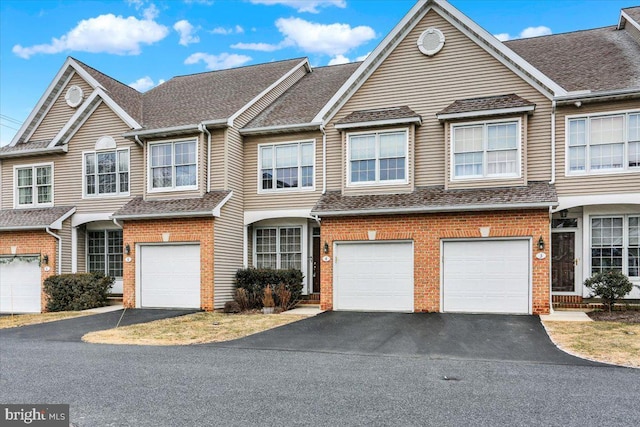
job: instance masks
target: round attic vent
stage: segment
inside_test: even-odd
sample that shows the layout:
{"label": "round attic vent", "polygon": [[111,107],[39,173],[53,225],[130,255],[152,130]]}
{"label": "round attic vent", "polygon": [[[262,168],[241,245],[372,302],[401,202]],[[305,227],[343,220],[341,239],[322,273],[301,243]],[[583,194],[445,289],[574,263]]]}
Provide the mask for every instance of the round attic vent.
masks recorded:
{"label": "round attic vent", "polygon": [[429,28],[420,35],[417,43],[419,50],[424,54],[428,56],[432,56],[439,52],[443,48],[445,41],[445,37],[443,33],[439,30],[435,28]]}
{"label": "round attic vent", "polygon": [[69,87],[65,95],[65,99],[67,103],[70,107],[74,108],[78,106],[82,103],[83,97],[83,92],[81,88],[76,85],[72,85],[74,86]]}

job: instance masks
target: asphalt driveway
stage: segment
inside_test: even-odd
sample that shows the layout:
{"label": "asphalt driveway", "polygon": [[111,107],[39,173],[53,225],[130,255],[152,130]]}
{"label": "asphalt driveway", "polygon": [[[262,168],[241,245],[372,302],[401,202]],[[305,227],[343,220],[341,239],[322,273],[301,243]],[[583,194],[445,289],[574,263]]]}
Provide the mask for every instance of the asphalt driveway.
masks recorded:
{"label": "asphalt driveway", "polygon": [[176,310],[154,309],[128,309],[84,316],[38,324],[6,329],[0,329],[0,341],[4,338],[18,338],[45,341],[58,341],[75,342],[80,341],[82,336],[90,332],[115,328],[120,320],[120,326],[124,326],[180,316],[197,312],[199,310]]}
{"label": "asphalt driveway", "polygon": [[558,349],[550,340],[538,316],[416,313],[325,312],[315,317],[285,325],[265,332],[230,342],[214,345],[235,348],[324,352],[354,354],[422,356],[436,358],[513,361],[577,365],[596,365],[596,363],[574,357]]}

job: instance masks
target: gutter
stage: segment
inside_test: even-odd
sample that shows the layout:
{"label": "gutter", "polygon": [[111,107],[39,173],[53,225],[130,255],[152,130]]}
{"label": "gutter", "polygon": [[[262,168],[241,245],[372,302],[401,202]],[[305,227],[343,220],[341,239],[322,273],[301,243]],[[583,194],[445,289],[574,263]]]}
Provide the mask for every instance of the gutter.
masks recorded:
{"label": "gutter", "polygon": [[61,146],[49,147],[34,149],[11,151],[4,153],[0,153],[0,159],[5,158],[10,158],[28,156],[55,153],[59,152],[64,153],[68,152],[68,147],[66,144]]}
{"label": "gutter", "polygon": [[228,127],[228,119],[222,120],[204,121],[198,124],[193,124],[176,126],[163,128],[140,130],[135,130],[121,134],[125,138],[147,137],[162,136],[175,135],[200,132],[200,126],[203,125],[209,127],[217,127],[221,128]]}
{"label": "gutter", "polygon": [[552,100],[551,128],[551,180],[548,184],[555,184],[556,178],[556,100]]}
{"label": "gutter", "polygon": [[585,92],[570,94],[563,96],[558,96],[554,98],[558,106],[571,105],[578,101],[583,103],[590,102],[609,101],[613,100],[630,99],[640,98],[640,89],[636,88],[632,89],[615,90],[596,92]]}
{"label": "gutter", "polygon": [[149,219],[172,218],[180,218],[199,217],[216,216],[214,211],[189,211],[191,212],[169,213],[145,214],[137,214],[125,215],[111,216],[112,220],[134,220]]}
{"label": "gutter", "polygon": [[56,261],[58,274],[59,276],[62,272],[62,238],[58,235],[54,233],[50,230],[49,226],[46,226],[45,229],[46,232],[58,240],[58,254],[56,257]]}
{"label": "gutter", "polygon": [[312,217],[313,215],[322,217],[331,216],[345,216],[368,215],[405,214],[417,213],[448,212],[479,210],[503,210],[518,209],[549,208],[558,206],[558,202],[542,202],[538,203],[518,204],[490,205],[466,205],[454,206],[426,207],[402,208],[363,209],[343,211],[323,211],[311,212]]}
{"label": "gutter", "polygon": [[261,135],[273,133],[287,132],[298,131],[311,131],[316,130],[323,127],[323,122],[310,122],[308,123],[281,125],[271,126],[252,128],[244,128],[239,130],[239,133],[244,136],[247,135]]}
{"label": "gutter", "polygon": [[324,195],[326,194],[327,186],[326,171],[327,173],[327,163],[326,159],[327,153],[327,145],[325,128],[323,124],[319,126],[323,135],[322,140],[322,154],[323,158],[322,177],[322,194]]}

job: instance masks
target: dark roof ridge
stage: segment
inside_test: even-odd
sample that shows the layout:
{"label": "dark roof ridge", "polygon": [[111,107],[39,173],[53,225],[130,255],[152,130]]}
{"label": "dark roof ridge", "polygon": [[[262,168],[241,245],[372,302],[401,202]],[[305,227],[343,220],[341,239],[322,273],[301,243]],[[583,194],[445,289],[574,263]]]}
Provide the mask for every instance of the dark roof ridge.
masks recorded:
{"label": "dark roof ridge", "polygon": [[536,39],[547,38],[584,32],[594,31],[606,29],[612,29],[617,30],[617,25],[607,25],[609,26],[595,27],[597,28],[579,29],[577,30],[558,33],[549,34],[523,38],[518,38],[504,41],[501,43],[507,44],[512,42],[516,42],[525,40]]}
{"label": "dark roof ridge", "polygon": [[128,89],[134,92],[139,95],[143,93],[113,77],[108,75],[101,71],[85,63],[74,57],[70,56],[69,58],[71,58],[82,66],[86,68],[88,68],[95,72],[99,74]]}
{"label": "dark roof ridge", "polygon": [[296,58],[291,58],[273,61],[254,64],[250,64],[241,66],[217,70],[204,71],[202,72],[172,76],[168,81],[175,79],[196,76],[206,74],[218,73],[223,72],[261,66],[298,60],[301,61],[309,58],[305,57],[298,57]]}
{"label": "dark roof ridge", "polygon": [[347,66],[349,65],[360,64],[364,61],[354,61],[350,62],[339,64],[326,65],[320,66],[316,66],[312,68],[314,69],[324,69],[334,67]]}

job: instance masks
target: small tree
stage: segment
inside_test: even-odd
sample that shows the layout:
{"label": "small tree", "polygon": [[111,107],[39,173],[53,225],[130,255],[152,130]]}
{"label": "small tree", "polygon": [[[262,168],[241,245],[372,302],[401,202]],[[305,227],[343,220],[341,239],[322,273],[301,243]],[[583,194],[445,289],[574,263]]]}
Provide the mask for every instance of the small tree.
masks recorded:
{"label": "small tree", "polygon": [[275,302],[274,302],[272,290],[270,285],[267,285],[264,290],[264,295],[262,300],[263,304],[264,307],[271,308],[275,307]]}
{"label": "small tree", "polygon": [[591,297],[600,297],[610,313],[617,299],[622,298],[631,292],[633,286],[628,277],[618,270],[607,270],[595,274],[584,282],[584,285],[591,290]]}

